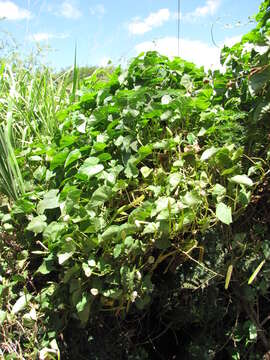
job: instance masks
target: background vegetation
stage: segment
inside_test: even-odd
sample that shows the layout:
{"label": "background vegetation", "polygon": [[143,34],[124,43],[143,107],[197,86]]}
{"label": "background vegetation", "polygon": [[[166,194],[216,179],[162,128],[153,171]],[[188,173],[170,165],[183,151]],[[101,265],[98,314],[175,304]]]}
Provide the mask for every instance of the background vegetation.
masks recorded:
{"label": "background vegetation", "polygon": [[38,64],[0,59],[0,185],[1,193],[0,224],[0,356],[5,359],[177,359],[270,359],[269,308],[270,253],[269,232],[269,181],[270,45],[270,5],[268,0],[263,2],[256,17],[257,27],[242,38],[240,43],[222,50],[221,61],[225,70],[205,73],[203,69],[178,58],[171,60],[154,52],[141,54],[131,62],[127,69],[97,69],[89,76],[80,78],[76,60],[72,74],[65,72],[55,75],[47,68]]}

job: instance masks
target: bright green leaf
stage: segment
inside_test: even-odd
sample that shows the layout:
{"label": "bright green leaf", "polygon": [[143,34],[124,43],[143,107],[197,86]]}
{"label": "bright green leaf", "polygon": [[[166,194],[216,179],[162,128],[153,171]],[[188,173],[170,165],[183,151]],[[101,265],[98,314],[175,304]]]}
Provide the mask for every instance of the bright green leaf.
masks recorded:
{"label": "bright green leaf", "polygon": [[204,151],[200,159],[201,161],[205,161],[212,157],[218,150],[217,148],[213,147],[210,148]]}
{"label": "bright green leaf", "polygon": [[34,232],[36,234],[42,233],[47,226],[46,220],[46,216],[44,215],[40,215],[38,216],[33,218],[28,225],[26,229],[26,230]]}
{"label": "bright green leaf", "polygon": [[104,241],[116,239],[114,238],[117,237],[120,232],[120,226],[116,225],[112,225],[106,229],[101,236]]}
{"label": "bright green leaf", "polygon": [[54,209],[59,207],[59,198],[58,194],[59,190],[55,189],[52,189],[45,194],[43,200],[41,200],[37,206],[37,211],[39,214],[43,214],[45,210],[50,209]]}
{"label": "bright green leaf", "polygon": [[16,301],[11,310],[12,314],[16,314],[25,308],[27,304],[30,300],[32,296],[29,294],[24,294]]}
{"label": "bright green leaf", "polygon": [[79,178],[81,178],[80,175],[89,179],[90,178],[96,175],[101,172],[104,168],[105,167],[101,164],[97,164],[99,163],[99,159],[94,157],[90,157],[84,161],[83,165],[79,168],[78,172]]}
{"label": "bright green leaf", "polygon": [[168,179],[169,183],[171,186],[172,190],[173,190],[178,186],[182,179],[181,175],[179,174],[181,173],[172,173],[174,174],[170,174]]}
{"label": "bright green leaf", "polygon": [[113,254],[115,259],[119,257],[121,254],[123,246],[123,244],[118,244],[114,247]]}
{"label": "bright green leaf", "polygon": [[0,309],[0,325],[2,325],[6,319],[7,318],[7,314],[6,311],[4,311]]}
{"label": "bright green leaf", "polygon": [[212,190],[212,195],[220,197],[223,197],[226,193],[226,188],[223,186],[219,184],[215,184]]}
{"label": "bright green leaf", "polygon": [[231,181],[236,183],[239,184],[245,185],[247,186],[251,186],[253,185],[253,181],[246,175],[237,175],[230,178]]}
{"label": "bright green leaf", "polygon": [[151,145],[147,145],[145,146],[141,146],[138,151],[139,154],[143,157],[145,157],[151,154],[152,152],[152,147]]}
{"label": "bright green leaf", "polygon": [[219,220],[224,223],[228,225],[232,223],[232,215],[231,208],[225,204],[221,202],[222,203],[218,203],[216,209],[216,215]]}
{"label": "bright green leaf", "polygon": [[144,178],[146,178],[150,175],[153,170],[153,169],[150,168],[146,166],[143,166],[140,170]]}
{"label": "bright green leaf", "polygon": [[74,144],[74,143],[77,139],[77,137],[75,136],[69,135],[66,135],[62,136],[62,137],[60,141],[60,147],[62,148],[70,146],[70,145]]}
{"label": "bright green leaf", "polygon": [[81,158],[81,154],[80,150],[76,149],[72,151],[68,154],[68,155],[66,159],[64,167],[66,168],[68,166],[74,162]]}
{"label": "bright green leaf", "polygon": [[78,312],[79,312],[83,311],[88,301],[88,299],[86,295],[83,295],[80,301],[76,304],[76,308]]}
{"label": "bright green leaf", "polygon": [[61,233],[65,230],[67,226],[66,223],[53,221],[47,226],[43,233],[43,238],[49,242],[55,242]]}
{"label": "bright green leaf", "polygon": [[58,259],[58,263],[61,265],[65,263],[66,261],[72,257],[75,251],[75,244],[74,246],[73,242],[69,241],[69,243],[68,241],[57,255]]}
{"label": "bright green leaf", "polygon": [[112,191],[111,187],[107,186],[101,186],[93,193],[90,202],[90,206],[92,203],[92,205],[96,203],[100,203],[100,204],[105,202],[109,200],[112,195]]}
{"label": "bright green leaf", "polygon": [[62,165],[64,164],[69,152],[68,149],[64,149],[64,150],[54,155],[51,161],[50,166],[50,170],[53,170],[60,166],[64,166]]}
{"label": "bright green leaf", "polygon": [[50,273],[51,271],[55,270],[53,256],[51,255],[49,255],[48,258],[44,259],[42,263],[39,267],[36,272],[42,274],[42,275],[46,275]]}

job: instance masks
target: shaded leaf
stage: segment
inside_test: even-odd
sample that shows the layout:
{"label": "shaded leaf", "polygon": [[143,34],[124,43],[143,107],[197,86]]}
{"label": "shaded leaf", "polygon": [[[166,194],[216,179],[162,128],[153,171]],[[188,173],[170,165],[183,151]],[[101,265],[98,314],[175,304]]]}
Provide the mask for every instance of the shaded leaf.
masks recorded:
{"label": "shaded leaf", "polygon": [[261,90],[264,86],[264,85],[270,81],[270,67],[268,64],[267,66],[259,68],[257,68],[253,75],[250,76],[249,81],[249,87],[250,91],[253,96]]}

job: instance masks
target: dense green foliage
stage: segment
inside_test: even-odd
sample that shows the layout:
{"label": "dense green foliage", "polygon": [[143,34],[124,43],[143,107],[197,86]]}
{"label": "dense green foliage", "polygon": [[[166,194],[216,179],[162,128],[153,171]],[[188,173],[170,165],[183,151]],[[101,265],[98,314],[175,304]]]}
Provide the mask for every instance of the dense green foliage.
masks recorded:
{"label": "dense green foliage", "polygon": [[[259,359],[270,350],[270,337],[268,325],[270,253],[268,207],[270,83],[270,24],[269,1],[264,1],[256,18],[258,26],[232,48],[224,48],[220,57],[227,70],[204,73],[203,69],[178,58],[171,60],[154,52],[138,55],[126,70],[98,70],[83,80],[77,79],[76,65],[73,72],[73,88],[65,89],[70,80],[64,73],[56,79],[48,70],[20,68],[2,62],[0,90],[0,183],[2,194],[0,212],[1,225],[0,244],[1,261],[0,268],[0,353],[6,358],[58,358],[63,352],[63,358],[84,357],[82,349],[69,349],[76,345],[77,337],[69,334],[72,323],[81,334],[87,334],[84,345],[91,359],[170,359],[174,354],[191,359]],[[155,340],[171,330],[179,340],[184,335],[185,342],[172,346],[174,353],[164,355],[161,348],[156,350]],[[89,343],[101,334],[112,341],[107,354]],[[100,331],[97,324],[103,325],[109,320],[115,330],[119,325],[118,336]],[[134,334],[123,339],[123,328]],[[132,344],[141,344],[134,353]]]}

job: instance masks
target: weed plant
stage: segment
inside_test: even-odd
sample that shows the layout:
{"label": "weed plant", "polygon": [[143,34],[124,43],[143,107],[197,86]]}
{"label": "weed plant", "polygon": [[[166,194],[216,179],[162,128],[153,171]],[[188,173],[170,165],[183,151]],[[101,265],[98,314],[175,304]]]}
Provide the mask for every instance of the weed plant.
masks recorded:
{"label": "weed plant", "polygon": [[[269,218],[267,214],[269,166],[269,116],[270,78],[269,55],[270,8],[269,1],[264,1],[256,18],[258,25],[237,44],[222,51],[221,60],[227,72],[207,72],[179,58],[170,59],[155,52],[142,53],[132,61],[127,69],[97,70],[88,78],[80,80],[75,58],[72,84],[67,88],[65,73],[56,79],[49,69],[39,68],[34,71],[2,62],[1,72],[0,133],[0,183],[3,195],[0,210],[1,229],[0,250],[2,261],[0,268],[0,354],[5,358],[48,358],[133,359],[172,359],[177,356],[189,359],[255,359],[269,356],[270,344],[268,324],[269,297]],[[171,353],[159,346],[157,341],[170,332],[176,337]],[[110,332],[108,351],[95,345],[99,335],[106,337]],[[72,335],[71,324],[86,341],[82,346],[77,336]],[[179,342],[184,333],[185,342]]]}

